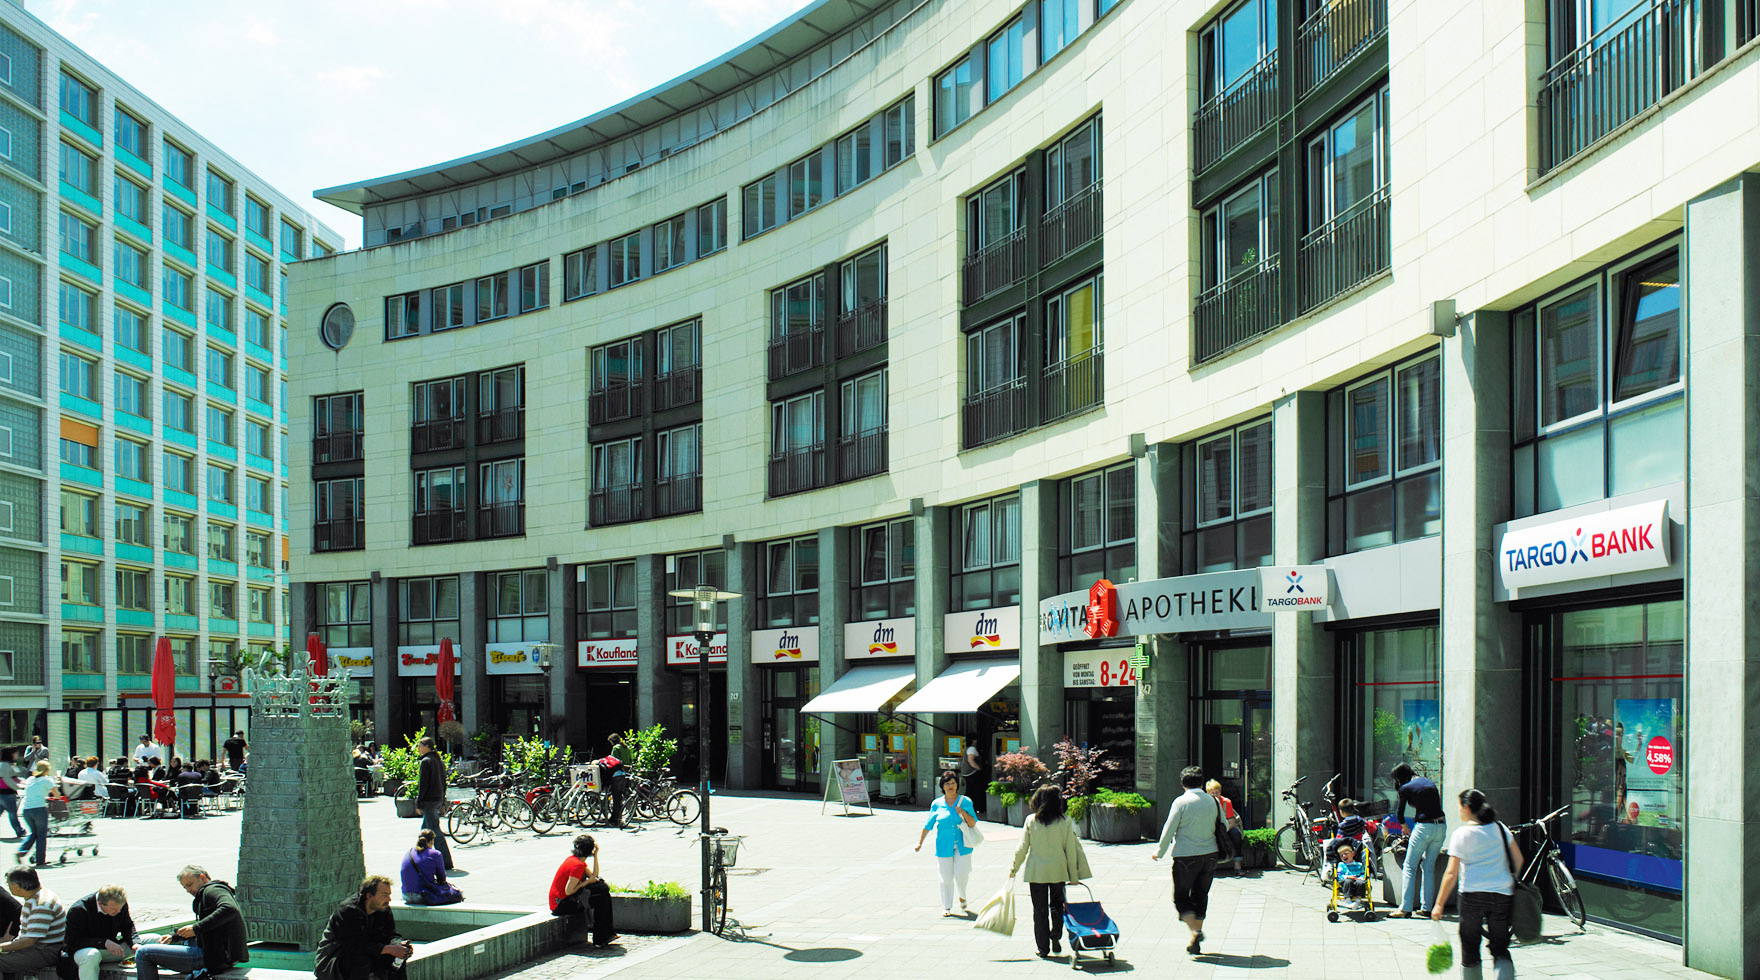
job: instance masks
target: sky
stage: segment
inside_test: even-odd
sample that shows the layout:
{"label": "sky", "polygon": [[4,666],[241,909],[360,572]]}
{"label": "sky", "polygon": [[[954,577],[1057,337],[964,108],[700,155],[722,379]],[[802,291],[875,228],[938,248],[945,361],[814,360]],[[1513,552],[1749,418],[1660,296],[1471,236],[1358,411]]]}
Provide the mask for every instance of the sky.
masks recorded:
{"label": "sky", "polygon": [[625,100],[733,49],[805,5],[808,0],[114,0],[24,0],[24,8],[343,235],[349,249],[361,245],[360,218],[312,199],[312,191],[427,166],[543,132]]}

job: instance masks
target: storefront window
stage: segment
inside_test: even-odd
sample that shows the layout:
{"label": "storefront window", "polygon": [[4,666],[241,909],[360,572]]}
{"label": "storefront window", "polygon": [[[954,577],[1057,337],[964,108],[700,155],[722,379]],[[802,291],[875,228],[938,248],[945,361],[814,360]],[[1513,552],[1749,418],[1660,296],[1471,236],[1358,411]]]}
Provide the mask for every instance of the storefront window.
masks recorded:
{"label": "storefront window", "polygon": [[1200,765],[1222,783],[1224,794],[1233,801],[1247,828],[1271,827],[1273,786],[1272,780],[1273,718],[1271,699],[1271,651],[1268,639],[1196,647],[1198,676],[1194,697],[1200,722]]}
{"label": "storefront window", "polygon": [[815,535],[788,540],[767,542],[764,546],[764,590],[758,601],[758,617],[765,628],[817,625],[819,621],[819,573],[818,540]]}
{"label": "storefront window", "polygon": [[[688,590],[702,584],[718,590],[726,589],[726,553],[720,549],[666,556],[666,591]],[[695,615],[692,600],[666,595],[667,616],[666,627],[670,635],[692,633],[695,628]],[[717,602],[717,628],[725,631],[727,620],[727,602]]]}
{"label": "storefront window", "polygon": [[437,644],[443,637],[459,638],[459,579],[455,576],[406,579],[399,581],[400,610],[399,645],[420,645]]}
{"label": "storefront window", "polygon": [[354,647],[368,647],[372,645],[370,587],[368,581],[324,583],[319,585],[318,632],[327,648]]}
{"label": "storefront window", "polygon": [[543,642],[549,639],[547,576],[541,568],[519,571],[495,573],[490,578],[489,614],[486,626],[488,642]]}
{"label": "storefront window", "polygon": [[1327,401],[1328,447],[1328,553],[1343,554],[1433,535],[1440,533],[1440,357],[1429,353],[1330,391]]}
{"label": "storefront window", "polygon": [[1439,629],[1434,625],[1356,632],[1340,637],[1341,671],[1354,682],[1341,690],[1354,732],[1347,733],[1346,794],[1393,805],[1397,795],[1389,774],[1396,764],[1409,764],[1415,773],[1443,785]]}
{"label": "storefront window", "polygon": [[1060,484],[1058,584],[1060,590],[1084,589],[1101,577],[1119,584],[1137,579],[1136,528],[1136,476],[1134,466],[1128,463],[1068,478]]}
{"label": "storefront window", "polygon": [[915,612],[915,545],[913,520],[906,518],[851,529],[852,585],[851,621],[912,616]]}
{"label": "storefront window", "polygon": [[1185,486],[1191,488],[1182,501],[1183,527],[1194,529],[1182,536],[1183,565],[1196,573],[1258,566],[1271,562],[1272,528],[1272,422],[1267,417],[1185,445],[1181,454]]}
{"label": "storefront window", "polygon": [[583,566],[577,576],[577,635],[583,639],[608,639],[636,636],[636,606],[635,563],[630,561],[596,563]]}
{"label": "storefront window", "polygon": [[991,608],[1017,604],[1020,598],[1020,498],[1017,493],[958,507],[958,531],[951,541],[951,599],[955,611]]}

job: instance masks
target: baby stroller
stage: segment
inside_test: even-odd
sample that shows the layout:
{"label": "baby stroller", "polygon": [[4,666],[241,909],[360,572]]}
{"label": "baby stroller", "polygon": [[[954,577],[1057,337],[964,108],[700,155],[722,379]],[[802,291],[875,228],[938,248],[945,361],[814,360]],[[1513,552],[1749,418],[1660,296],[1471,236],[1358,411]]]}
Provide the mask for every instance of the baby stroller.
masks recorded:
{"label": "baby stroller", "polygon": [[1090,899],[1085,902],[1071,902],[1066,899],[1064,921],[1071,951],[1070,964],[1072,969],[1078,969],[1079,953],[1086,952],[1103,955],[1108,964],[1112,964],[1119,935],[1118,925],[1107,915],[1100,902],[1093,900],[1092,890],[1085,884],[1081,884]]}
{"label": "baby stroller", "polygon": [[[1378,915],[1375,909],[1374,895],[1375,881],[1382,876],[1376,841],[1381,831],[1377,823],[1352,814],[1340,821],[1337,835],[1325,844],[1321,878],[1329,890],[1327,921],[1337,922],[1342,912],[1357,921],[1375,921]],[[1353,860],[1362,863],[1363,871],[1360,896],[1346,894],[1347,884],[1337,872],[1342,848],[1347,846],[1353,850]]]}

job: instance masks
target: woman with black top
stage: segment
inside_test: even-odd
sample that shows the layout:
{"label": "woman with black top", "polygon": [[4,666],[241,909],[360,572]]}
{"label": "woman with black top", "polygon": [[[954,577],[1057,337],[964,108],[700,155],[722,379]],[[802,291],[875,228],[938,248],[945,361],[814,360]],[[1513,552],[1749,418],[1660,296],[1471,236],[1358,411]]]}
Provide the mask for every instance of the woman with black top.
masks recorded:
{"label": "woman with black top", "polygon": [[[1427,917],[1435,904],[1438,881],[1435,866],[1447,834],[1446,819],[1439,789],[1431,779],[1416,776],[1411,766],[1401,762],[1393,768],[1390,775],[1399,792],[1395,816],[1403,822],[1408,805],[1414,811],[1403,868],[1400,910],[1390,913],[1389,918],[1410,918],[1414,912]],[[1422,901],[1418,901],[1420,882],[1423,889]]]}

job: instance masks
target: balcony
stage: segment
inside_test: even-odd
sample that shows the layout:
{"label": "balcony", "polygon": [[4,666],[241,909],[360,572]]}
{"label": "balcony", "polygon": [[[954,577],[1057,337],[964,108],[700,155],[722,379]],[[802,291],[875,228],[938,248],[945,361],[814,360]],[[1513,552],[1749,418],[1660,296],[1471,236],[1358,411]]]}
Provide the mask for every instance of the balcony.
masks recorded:
{"label": "balcony", "polygon": [[1199,363],[1212,359],[1275,329],[1282,324],[1280,257],[1275,255],[1264,262],[1241,272],[1199,294],[1194,314],[1194,360]]}
{"label": "balcony", "polygon": [[869,477],[886,472],[888,463],[887,426],[883,425],[839,438],[837,446],[837,472],[839,480],[847,481]]}
{"label": "balcony", "polygon": [[769,380],[777,380],[824,364],[824,327],[820,324],[805,329],[793,331],[773,338],[769,344]]}
{"label": "balcony", "polygon": [[524,438],[525,422],[524,407],[517,406],[480,413],[477,420],[477,440],[479,444],[491,444],[518,440]]}
{"label": "balcony", "polygon": [[1348,212],[1303,237],[1298,252],[1298,309],[1304,313],[1388,270],[1390,266],[1389,202],[1386,188],[1382,188]]}
{"label": "balcony", "polygon": [[[1723,42],[1720,22],[1723,5],[1715,4],[1716,18],[1706,18],[1706,0],[1653,0],[1618,20],[1556,62],[1541,76],[1538,103],[1541,173],[1549,172],[1650,108],[1716,61]],[[1752,16],[1739,18],[1738,33],[1752,33]]]}
{"label": "balcony", "polygon": [[1386,0],[1329,0],[1298,27],[1295,46],[1296,66],[1295,78],[1298,98],[1317,88],[1360,52],[1385,33],[1387,25]]}
{"label": "balcony", "polygon": [[411,428],[411,452],[418,453],[440,451],[462,448],[466,443],[466,423],[462,417],[446,417],[418,422]]}
{"label": "balcony", "polygon": [[638,483],[617,485],[593,490],[589,496],[589,524],[595,527],[638,521],[646,518],[643,486]]}
{"label": "balcony", "polygon": [[1042,421],[1048,423],[1094,408],[1104,402],[1103,348],[1096,346],[1047,367],[1041,383],[1040,409]]}
{"label": "balcony", "polygon": [[969,449],[988,444],[1027,430],[1030,426],[1027,409],[1027,384],[1024,378],[1017,378],[1002,385],[967,397],[962,406],[962,448]]}
{"label": "balcony", "polygon": [[357,429],[320,433],[314,436],[312,447],[312,460],[314,464],[357,461],[362,459],[363,432]]}
{"label": "balcony", "polygon": [[1096,183],[1076,192],[1046,214],[1041,221],[1041,263],[1047,265],[1064,257],[1080,247],[1098,239],[1101,233],[1102,199],[1100,183]]}
{"label": "balcony", "polygon": [[643,411],[643,387],[640,381],[619,380],[591,389],[589,396],[589,424],[601,424],[635,417]]}
{"label": "balcony", "polygon": [[661,517],[698,512],[702,509],[701,493],[702,475],[693,473],[657,480],[654,487],[654,504],[655,516]]}
{"label": "balcony", "polygon": [[1225,91],[1201,105],[1194,116],[1194,173],[1202,173],[1275,122],[1278,115],[1277,52],[1272,52]]}
{"label": "balcony", "polygon": [[364,545],[364,519],[351,517],[317,522],[314,527],[313,552],[326,552],[361,549]]}
{"label": "balcony", "polygon": [[855,310],[841,314],[835,322],[836,348],[837,356],[841,357],[879,346],[887,341],[887,301],[883,298],[866,302]]}
{"label": "balcony", "polygon": [[965,304],[970,305],[1024,279],[1027,273],[1026,230],[1022,229],[966,257],[962,268],[963,298]]}
{"label": "balcony", "polygon": [[657,376],[654,381],[652,398],[653,410],[657,412],[699,402],[702,397],[702,372],[700,366],[690,365]]}
{"label": "balcony", "polygon": [[811,446],[772,454],[769,458],[769,496],[776,497],[826,486],[825,459],[824,445],[819,444]]}
{"label": "balcony", "polygon": [[470,529],[470,514],[466,508],[441,508],[415,512],[412,518],[412,545],[444,543],[468,540]]}
{"label": "balcony", "polygon": [[524,536],[524,501],[512,501],[495,503],[483,506],[477,512],[477,539]]}
{"label": "balcony", "polygon": [[0,687],[43,687],[45,683],[44,664],[44,655],[39,651],[9,651],[0,654]]}

